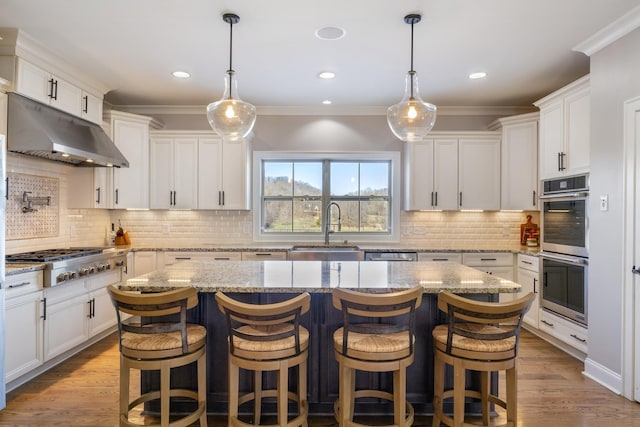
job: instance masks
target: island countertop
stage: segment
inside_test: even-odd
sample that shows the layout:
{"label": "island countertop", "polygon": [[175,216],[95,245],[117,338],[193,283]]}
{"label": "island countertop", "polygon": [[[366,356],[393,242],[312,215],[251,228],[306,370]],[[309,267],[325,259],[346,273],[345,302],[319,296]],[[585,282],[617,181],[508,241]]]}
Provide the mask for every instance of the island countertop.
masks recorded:
{"label": "island countertop", "polygon": [[284,293],[295,292],[328,293],[334,288],[358,289],[369,292],[387,292],[422,285],[425,293],[436,293],[445,290],[457,293],[490,294],[520,292],[520,285],[458,263],[446,262],[300,261],[186,261],[119,283],[122,289],[136,291],[159,291],[191,285],[202,292],[215,292],[220,291],[246,293],[254,292],[265,293]]}

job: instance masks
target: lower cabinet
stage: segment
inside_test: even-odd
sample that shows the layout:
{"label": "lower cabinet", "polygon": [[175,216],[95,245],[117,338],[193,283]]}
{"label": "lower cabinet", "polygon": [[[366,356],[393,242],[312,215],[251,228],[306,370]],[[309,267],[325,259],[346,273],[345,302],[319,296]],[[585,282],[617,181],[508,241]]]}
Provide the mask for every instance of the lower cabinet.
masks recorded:
{"label": "lower cabinet", "polygon": [[[500,277],[506,280],[514,281],[514,255],[510,252],[481,252],[477,253],[462,253],[462,264],[473,267],[486,273]],[[518,294],[500,293],[500,301],[511,301]]]}
{"label": "lower cabinet", "polygon": [[88,312],[88,306],[84,281],[78,281],[53,288],[49,288],[45,291],[46,305],[44,335],[44,350],[45,362],[83,343],[89,338],[88,323],[85,319]]}
{"label": "lower cabinet", "polygon": [[539,259],[538,257],[521,254],[517,254],[517,261],[518,268],[517,273],[517,281],[522,287],[522,289],[518,296],[523,296],[531,292],[535,293],[535,297],[529,311],[525,314],[524,323],[535,328],[539,328],[540,287],[539,272]]}
{"label": "lower cabinet", "polygon": [[455,252],[432,253],[424,252],[418,252],[418,261],[435,262],[451,262],[462,263],[462,254]]}
{"label": "lower cabinet", "polygon": [[43,364],[44,360],[43,352],[44,304],[42,286],[42,272],[34,272],[13,276],[8,276],[6,282],[7,286],[5,306],[5,382],[8,383],[24,375]]}
{"label": "lower cabinet", "polygon": [[544,332],[565,343],[585,354],[588,352],[588,329],[560,316],[555,315],[545,310],[540,310],[539,329]]}

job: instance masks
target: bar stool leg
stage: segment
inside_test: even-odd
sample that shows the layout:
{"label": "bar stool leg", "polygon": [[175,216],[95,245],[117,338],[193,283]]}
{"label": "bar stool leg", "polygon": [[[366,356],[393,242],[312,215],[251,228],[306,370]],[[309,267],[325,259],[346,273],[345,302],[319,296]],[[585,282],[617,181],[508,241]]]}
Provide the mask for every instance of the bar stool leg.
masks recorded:
{"label": "bar stool leg", "polygon": [[198,406],[202,401],[205,405],[205,409],[203,413],[200,418],[200,427],[207,427],[207,421],[206,398],[207,400],[206,391],[206,353],[199,358],[197,362],[198,384]]}
{"label": "bar stool leg", "polygon": [[160,376],[160,389],[161,423],[162,426],[165,427],[169,426],[170,402],[170,373],[171,371],[169,365],[165,362],[161,363]]}
{"label": "bar stool leg", "polygon": [[123,418],[128,419],[129,405],[129,398],[130,376],[130,369],[124,360],[123,356],[120,356],[120,418],[125,417]]}
{"label": "bar stool leg", "polygon": [[254,424],[259,426],[261,419],[262,382],[262,371],[256,370],[254,373]]}
{"label": "bar stool leg", "polygon": [[490,413],[489,408],[489,399],[490,385],[489,378],[490,372],[484,370],[481,374],[481,400],[482,416],[483,424],[488,427],[489,423],[489,417]]}
{"label": "bar stool leg", "polygon": [[286,363],[281,363],[278,370],[277,391],[278,407],[277,411],[278,423],[280,427],[287,427],[288,413],[288,368]]}
{"label": "bar stool leg", "polygon": [[[307,378],[307,361],[306,359],[298,365],[298,379],[299,409],[299,413],[302,413],[304,407],[308,405],[308,401]],[[303,423],[303,427],[308,427],[308,421],[306,416]]]}
{"label": "bar stool leg", "polygon": [[394,413],[394,424],[398,426],[404,426],[406,405],[406,369],[402,366],[400,370],[394,371],[393,376]]}
{"label": "bar stool leg", "polygon": [[443,406],[443,402],[442,395],[444,391],[444,376],[445,364],[443,360],[436,354],[434,360],[434,393],[433,410],[434,414],[433,418],[432,427],[440,427],[441,423],[438,414],[442,412]]}
{"label": "bar stool leg", "polygon": [[507,419],[508,423],[512,423],[513,427],[517,426],[517,360],[513,366],[514,367],[506,370],[506,382],[507,394],[506,398],[507,406]]}
{"label": "bar stool leg", "polygon": [[228,403],[228,426],[232,427],[233,425],[232,419],[237,419],[238,415],[238,410],[239,376],[239,367],[232,363],[231,357],[229,357],[228,370],[229,370]]}
{"label": "bar stool leg", "polygon": [[354,375],[353,369],[348,367],[343,364],[340,364],[340,374],[341,382],[340,380],[339,407],[339,413],[340,417],[339,422],[339,426],[345,426],[346,422],[351,420],[353,411]]}
{"label": "bar stool leg", "polygon": [[458,360],[454,360],[453,370],[454,368],[454,394],[453,392],[454,400],[454,423],[453,427],[462,427],[464,422],[465,404],[465,370],[459,362]]}

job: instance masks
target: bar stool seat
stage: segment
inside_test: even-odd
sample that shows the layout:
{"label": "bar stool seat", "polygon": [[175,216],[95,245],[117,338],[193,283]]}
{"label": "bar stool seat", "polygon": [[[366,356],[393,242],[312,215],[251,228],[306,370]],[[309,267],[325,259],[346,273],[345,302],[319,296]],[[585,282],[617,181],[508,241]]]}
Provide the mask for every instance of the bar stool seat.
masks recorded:
{"label": "bar stool seat", "polygon": [[[415,325],[415,309],[420,306],[423,290],[421,286],[404,291],[384,294],[368,294],[336,288],[333,292],[333,306],[343,312],[344,326],[337,329],[333,336],[335,358],[340,367],[339,376],[339,399],[334,406],[334,414],[340,426],[366,426],[353,420],[356,399],[367,397],[379,398],[393,402],[394,408],[394,426],[407,427],[413,425],[414,409],[406,400],[406,369],[414,361]],[[367,389],[355,390],[355,374],[357,370],[372,372],[393,372],[393,392]],[[377,319],[395,319],[395,323],[377,323]]]}
{"label": "bar stool seat", "polygon": [[[308,407],[307,392],[307,365],[309,341],[309,331],[300,324],[300,316],[308,311],[310,306],[310,295],[305,293],[283,302],[270,304],[249,304],[234,300],[221,292],[217,292],[215,297],[219,308],[225,315],[227,320],[229,355],[228,426],[245,427],[260,425],[262,410],[262,399],[266,397],[275,397],[277,406],[277,423],[270,426],[288,427],[307,426]],[[253,371],[253,391],[241,395],[239,389],[239,369]],[[253,415],[255,420],[253,424],[239,420],[239,405],[254,401]],[[262,374],[266,371],[276,371],[277,379],[276,389],[264,390],[262,384]],[[298,366],[298,377],[297,392],[291,392],[288,385],[289,369]],[[296,401],[298,408],[298,415],[289,420],[288,407],[289,400]]]}
{"label": "bar stool seat", "polygon": [[[184,427],[193,425],[198,420],[201,427],[207,427],[206,400],[206,329],[200,325],[186,323],[186,311],[198,305],[197,290],[193,288],[185,288],[166,292],[152,293],[138,293],[121,291],[111,284],[107,289],[117,313],[120,354],[120,403],[119,426],[130,426]],[[160,389],[148,391],[131,401],[129,395],[130,373],[131,369],[160,371]],[[171,387],[171,369],[195,363],[197,367],[198,391]],[[138,424],[128,419],[131,409],[154,400],[160,400],[160,422],[153,424]],[[190,413],[181,415],[172,421],[170,415],[170,404],[172,397],[195,402],[195,409]],[[156,317],[177,315],[179,320],[156,321]],[[122,313],[135,316],[125,319]]]}
{"label": "bar stool seat", "polygon": [[[481,400],[483,426],[490,426],[490,403],[495,404],[505,409],[507,421],[501,427],[517,427],[517,354],[522,318],[529,308],[534,298],[533,292],[512,302],[496,303],[480,302],[461,297],[448,292],[441,292],[438,299],[438,308],[448,314],[448,323],[436,326],[432,331],[434,350],[434,406],[433,427],[438,427],[443,423],[450,427],[466,427],[479,425],[465,422],[465,397]],[[506,371],[506,399],[490,393],[490,372]],[[481,387],[480,391],[466,389],[465,374],[467,370],[480,371]],[[453,367],[454,385],[452,390],[444,390],[445,363]],[[453,399],[453,418],[443,412],[444,399]]]}

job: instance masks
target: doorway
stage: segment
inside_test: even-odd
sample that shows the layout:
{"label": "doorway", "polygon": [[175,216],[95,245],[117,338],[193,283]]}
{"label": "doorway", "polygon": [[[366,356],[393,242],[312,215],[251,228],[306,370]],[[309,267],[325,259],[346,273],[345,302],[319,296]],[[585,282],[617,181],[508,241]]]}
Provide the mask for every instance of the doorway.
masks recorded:
{"label": "doorway", "polygon": [[625,180],[624,225],[623,236],[627,236],[624,243],[625,248],[623,297],[624,304],[623,329],[623,395],[629,399],[640,402],[640,194],[640,140],[640,96],[624,103],[624,130]]}

